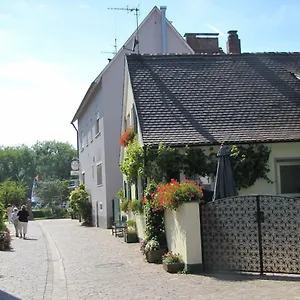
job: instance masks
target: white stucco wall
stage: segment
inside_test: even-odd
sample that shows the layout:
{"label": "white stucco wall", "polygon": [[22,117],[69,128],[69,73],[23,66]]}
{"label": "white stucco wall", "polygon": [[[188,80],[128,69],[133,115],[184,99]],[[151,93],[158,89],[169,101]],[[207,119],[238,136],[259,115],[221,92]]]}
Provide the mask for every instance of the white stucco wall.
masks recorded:
{"label": "white stucco wall", "polygon": [[164,215],[165,219],[165,227],[168,246],[169,251],[181,254],[183,259],[185,263],[189,265],[202,264],[201,236],[200,235],[200,224],[199,203],[186,203],[182,205],[175,211],[166,210]]}
{"label": "white stucco wall", "polygon": [[264,145],[268,146],[271,150],[269,161],[269,165],[270,171],[268,175],[269,179],[274,183],[269,183],[265,180],[261,179],[256,181],[256,183],[252,187],[245,189],[239,191],[239,195],[260,194],[268,194],[279,195],[278,174],[276,165],[277,165],[276,161],[286,159],[300,159],[300,142],[291,142],[293,143],[288,142],[286,143],[269,143]]}

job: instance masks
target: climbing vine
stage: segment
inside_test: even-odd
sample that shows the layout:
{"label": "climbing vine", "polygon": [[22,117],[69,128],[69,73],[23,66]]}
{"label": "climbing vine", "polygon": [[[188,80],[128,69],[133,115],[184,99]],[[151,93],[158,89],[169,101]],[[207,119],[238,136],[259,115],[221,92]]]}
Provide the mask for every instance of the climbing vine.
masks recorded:
{"label": "climbing vine", "polygon": [[[156,182],[170,182],[171,178],[179,180],[180,173],[183,171],[188,178],[195,175],[206,176],[216,173],[218,159],[217,154],[212,147],[208,151],[204,151],[203,148],[197,147],[173,148],[162,143],[156,148],[149,146],[145,147],[145,153],[143,148],[139,146],[136,139],[131,142],[129,142],[124,160],[121,165],[121,170],[126,176],[128,181],[134,182],[138,177],[143,178],[148,178],[152,179]],[[232,145],[228,151],[237,188],[239,189],[251,187],[258,179],[264,179],[271,183],[267,175],[269,171],[268,160],[269,162],[270,149],[264,145],[250,144],[252,145]]]}
{"label": "climbing vine", "polygon": [[125,155],[125,157],[120,167],[121,171],[126,177],[128,181],[133,182],[139,177],[143,178],[144,176],[144,153],[143,149],[138,143],[136,137],[134,140],[128,143]]}
{"label": "climbing vine", "polygon": [[233,145],[230,151],[230,156],[231,166],[233,171],[233,175],[238,189],[251,187],[258,179],[264,179],[271,184],[271,181],[267,175],[270,170],[268,162],[271,150],[267,146],[254,144],[242,146],[244,145]]}

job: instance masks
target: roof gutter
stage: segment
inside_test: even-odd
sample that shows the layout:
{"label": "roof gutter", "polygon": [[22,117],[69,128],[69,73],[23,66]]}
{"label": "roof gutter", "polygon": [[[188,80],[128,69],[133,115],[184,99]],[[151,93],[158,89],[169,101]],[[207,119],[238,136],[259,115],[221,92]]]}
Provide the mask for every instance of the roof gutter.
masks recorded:
{"label": "roof gutter", "polygon": [[74,124],[72,120],[71,124],[75,130],[76,131],[77,139],[77,157],[79,160],[79,141],[78,130]]}

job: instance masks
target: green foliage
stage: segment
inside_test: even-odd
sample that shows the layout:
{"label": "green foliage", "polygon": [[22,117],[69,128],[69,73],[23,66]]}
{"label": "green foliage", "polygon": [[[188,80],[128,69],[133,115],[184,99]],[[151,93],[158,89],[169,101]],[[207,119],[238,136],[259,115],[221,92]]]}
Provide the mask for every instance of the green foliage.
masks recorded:
{"label": "green foliage", "polygon": [[120,167],[121,168],[121,172],[125,175],[127,180],[131,182],[135,182],[135,180],[139,177],[143,178],[144,176],[144,153],[143,149],[138,143],[136,138],[131,142],[129,142],[129,143],[126,150],[125,157]]}
{"label": "green foliage", "polygon": [[34,146],[30,147],[23,145],[15,147],[0,147],[0,183],[7,181],[14,181],[25,186],[26,190],[26,196],[30,198],[33,180],[33,179],[38,173],[41,180],[46,181],[56,179],[66,180],[70,177],[69,173],[71,160],[77,156],[76,150],[70,144],[53,141],[47,141],[43,142],[37,142]]}
{"label": "green foliage", "polygon": [[85,187],[82,183],[78,188],[72,191],[70,195],[70,200],[69,205],[75,214],[80,214],[84,220],[86,225],[91,225],[92,223],[92,208],[91,204],[89,200],[89,196],[85,189]]}
{"label": "green foliage", "polygon": [[166,181],[170,181],[171,178],[178,178],[181,171],[183,167],[183,160],[184,156],[179,149],[174,148],[167,146],[162,143],[160,143],[158,148],[151,148],[149,145],[146,150],[146,158],[145,173],[146,177],[149,177],[155,180],[156,182],[165,180]]}
{"label": "green foliage", "polygon": [[0,200],[0,232],[5,230],[5,228],[6,228],[4,219],[5,217],[5,209],[3,204]]}
{"label": "green foliage", "polygon": [[183,261],[182,256],[178,253],[173,253],[172,251],[168,251],[170,252],[165,253],[162,258],[162,262],[166,264],[170,264],[183,263]]}
{"label": "green foliage", "polygon": [[25,202],[26,198],[26,191],[24,186],[23,185],[13,181],[5,181],[0,184],[0,203],[1,201],[6,208],[8,204],[19,206]]}
{"label": "green foliage", "polygon": [[154,240],[158,241],[159,245],[162,247],[166,245],[166,239],[164,223],[164,211],[155,209],[152,205],[153,203],[153,194],[155,193],[157,186],[157,184],[152,180],[147,186],[145,190],[145,219],[146,223],[145,232],[146,236],[145,238],[147,241]]}
{"label": "green foliage", "polygon": [[267,176],[268,172],[270,171],[268,162],[271,150],[267,147],[262,144],[258,145],[247,145],[246,146],[240,145],[233,145],[230,151],[230,157],[233,174],[236,184],[238,189],[251,187],[258,179],[264,179],[271,183],[270,179]]}
{"label": "green foliage", "polygon": [[131,211],[135,214],[142,214],[144,210],[143,202],[140,200],[132,200],[130,205],[131,209]]}
{"label": "green foliage", "polygon": [[135,227],[136,225],[136,221],[134,220],[127,220],[126,223],[128,227]]}
{"label": "green foliage", "polygon": [[14,181],[25,186],[26,188],[27,196],[29,196],[31,190],[33,179],[36,174],[36,155],[32,149],[24,145],[20,146],[14,147],[0,147],[0,183],[7,181]]}
{"label": "green foliage", "polygon": [[116,197],[120,199],[126,198],[125,197],[125,193],[124,189],[121,189],[117,192]]}
{"label": "green foliage", "polygon": [[69,179],[70,175],[70,165],[73,158],[77,156],[76,150],[69,143],[65,143],[53,141],[46,141],[42,142],[37,142],[32,148],[35,154],[36,158],[36,174],[38,174],[42,180],[55,179],[61,179],[59,180]]}
{"label": "green foliage", "polygon": [[202,148],[192,148],[187,146],[185,147],[184,156],[183,169],[185,174],[189,177],[196,175],[205,176],[212,174],[216,172],[217,162],[216,153],[213,152],[213,148],[210,148],[210,154],[209,152],[208,156]]}
{"label": "green foliage", "polygon": [[59,206],[53,208],[53,211],[47,208],[37,209],[32,210],[33,216],[35,218],[39,218],[54,219],[63,218],[67,218],[69,217],[69,213],[68,212],[64,207],[59,207]]}
{"label": "green foliage", "polygon": [[120,204],[121,211],[126,212],[124,213],[128,213],[130,206],[130,202],[127,198],[123,198],[122,202],[121,200],[121,206]]}
{"label": "green foliage", "polygon": [[67,202],[70,194],[70,191],[68,187],[68,182],[64,180],[60,180],[56,179],[57,180],[44,181],[40,182],[37,187],[36,192],[37,196],[42,199],[41,200],[44,206],[48,206],[53,213],[54,209],[62,204],[62,202]]}

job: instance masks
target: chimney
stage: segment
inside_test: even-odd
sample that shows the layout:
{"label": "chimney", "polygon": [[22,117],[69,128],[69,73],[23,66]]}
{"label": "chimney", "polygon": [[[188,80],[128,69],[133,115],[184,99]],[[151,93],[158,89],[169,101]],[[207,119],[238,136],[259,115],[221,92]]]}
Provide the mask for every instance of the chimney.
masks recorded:
{"label": "chimney", "polygon": [[227,54],[241,54],[241,48],[240,39],[239,39],[237,34],[237,30],[232,30],[228,31],[228,39],[226,44],[227,50]]}
{"label": "chimney", "polygon": [[195,53],[206,53],[210,54],[217,53],[224,53],[222,49],[219,46],[218,37],[219,33],[187,33],[183,36],[186,38],[186,41],[190,47],[194,50]]}
{"label": "chimney", "polygon": [[166,11],[167,7],[165,6],[160,6],[161,14],[161,21],[162,39],[162,53],[167,53],[167,44],[166,27]]}

